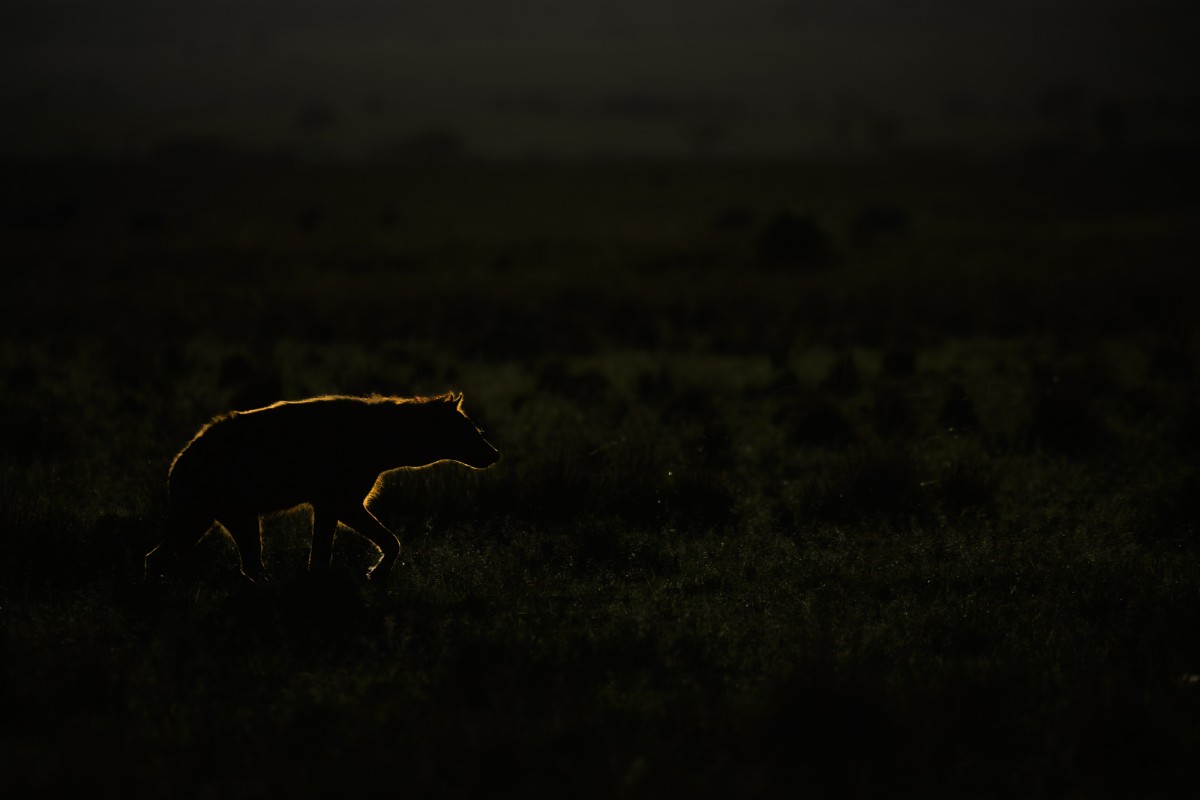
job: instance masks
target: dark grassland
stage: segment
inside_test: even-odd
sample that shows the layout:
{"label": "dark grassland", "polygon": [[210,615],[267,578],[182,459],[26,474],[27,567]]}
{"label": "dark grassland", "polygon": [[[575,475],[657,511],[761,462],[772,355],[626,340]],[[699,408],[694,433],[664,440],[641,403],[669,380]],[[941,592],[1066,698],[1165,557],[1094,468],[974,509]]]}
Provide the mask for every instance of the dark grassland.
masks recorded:
{"label": "dark grassland", "polygon": [[[67,164],[5,167],[0,317],[0,779],[5,797],[76,792],[233,798],[329,795],[348,783],[394,795],[770,796],[918,793],[929,796],[1183,796],[1200,789],[1200,353],[1197,170],[1162,164],[653,165],[376,167],[220,162],[209,164]],[[154,589],[140,583],[141,559],[161,535],[168,461],[201,424],[219,412],[327,392],[413,394],[458,389],[505,459],[485,474],[450,465],[390,477],[375,509],[406,547],[382,602],[368,596],[362,576],[373,555],[356,535],[339,536],[333,580],[309,581],[304,513],[266,521],[267,588],[243,585],[230,540],[216,531],[197,546],[195,573]]]}

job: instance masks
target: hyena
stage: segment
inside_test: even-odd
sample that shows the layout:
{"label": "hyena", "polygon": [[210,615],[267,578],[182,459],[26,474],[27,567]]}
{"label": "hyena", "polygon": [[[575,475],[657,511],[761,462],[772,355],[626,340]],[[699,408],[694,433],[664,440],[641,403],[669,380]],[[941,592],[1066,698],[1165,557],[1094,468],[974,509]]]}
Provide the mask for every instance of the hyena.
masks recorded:
{"label": "hyena", "polygon": [[314,511],[309,569],[315,571],[329,568],[336,525],[340,522],[372,541],[382,554],[368,575],[382,589],[399,554],[400,540],[367,509],[384,472],[453,461],[481,471],[498,462],[500,455],[462,409],[462,394],[415,398],[330,396],[283,402],[252,411],[232,411],[206,424],[173,460],[168,476],[168,524],[164,540],[146,556],[146,575],[159,575],[173,562],[186,555],[217,521],[230,533],[240,553],[242,573],[254,583],[267,580],[262,558],[261,517],[266,514],[309,503]]}

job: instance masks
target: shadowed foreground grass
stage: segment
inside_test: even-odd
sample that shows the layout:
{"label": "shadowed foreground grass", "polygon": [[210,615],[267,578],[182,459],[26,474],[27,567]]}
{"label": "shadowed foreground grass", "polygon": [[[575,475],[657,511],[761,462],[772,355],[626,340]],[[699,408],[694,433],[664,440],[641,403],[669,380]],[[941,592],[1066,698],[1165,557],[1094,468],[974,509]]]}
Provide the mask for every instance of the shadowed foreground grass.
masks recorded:
{"label": "shadowed foreground grass", "polygon": [[[1186,796],[1197,789],[1200,716],[1197,368],[1195,207],[1147,164],[1137,169],[745,166],[453,167],[437,172],[248,164],[205,168],[89,165],[20,171],[7,200],[0,352],[3,451],[0,472],[0,773],[12,796],[106,789],[151,796],[326,796],[349,785],[400,794],[819,796],[918,792],[938,796]],[[198,545],[194,573],[156,587],[140,583],[141,558],[161,534],[165,471],[174,452],[214,413],[325,392],[425,393],[456,387],[505,460],[484,474],[447,466],[390,475],[374,509],[405,543],[386,598],[369,600],[362,577],[374,554],[343,530],[329,579],[308,578],[305,511],[267,520],[267,587],[243,584],[232,544],[218,531]]]}

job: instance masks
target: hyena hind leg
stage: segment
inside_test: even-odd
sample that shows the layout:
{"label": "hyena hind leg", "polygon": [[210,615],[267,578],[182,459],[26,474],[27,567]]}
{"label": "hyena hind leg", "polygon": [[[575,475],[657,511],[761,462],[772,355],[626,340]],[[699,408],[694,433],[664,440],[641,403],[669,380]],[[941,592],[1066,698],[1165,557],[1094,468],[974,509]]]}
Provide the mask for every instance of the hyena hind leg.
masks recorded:
{"label": "hyena hind leg", "polygon": [[229,532],[236,543],[240,556],[242,573],[255,584],[267,582],[268,576],[262,560],[261,520],[257,513],[246,513],[220,520]]}
{"label": "hyena hind leg", "polygon": [[313,506],[313,519],[312,540],[308,567],[310,571],[325,571],[330,567],[332,560],[332,551],[336,528],[338,522],[337,515],[320,506]]}

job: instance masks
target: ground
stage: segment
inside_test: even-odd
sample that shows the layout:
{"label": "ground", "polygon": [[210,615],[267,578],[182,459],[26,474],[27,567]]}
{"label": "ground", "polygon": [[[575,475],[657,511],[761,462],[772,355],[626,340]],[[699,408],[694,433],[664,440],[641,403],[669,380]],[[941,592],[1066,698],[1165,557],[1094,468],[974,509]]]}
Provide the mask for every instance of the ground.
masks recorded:
{"label": "ground", "polygon": [[[1153,160],[983,163],[909,154],[883,163],[308,164],[220,157],[211,162],[9,164],[2,205],[5,263],[0,299],[0,769],[17,794],[120,787],[126,794],[240,797],[322,795],[349,783],[397,793],[634,796],[918,793],[934,796],[1186,795],[1200,784],[1200,543],[1198,247],[1195,165]],[[385,598],[369,596],[362,576],[375,554],[350,532],[338,537],[333,578],[309,580],[304,511],[266,521],[267,588],[241,582],[233,544],[217,531],[198,545],[194,573],[157,587],[141,583],[141,559],[162,533],[167,465],[197,428],[217,413],[329,392],[423,394],[457,389],[504,461],[482,474],[448,466],[388,476],[373,509],[405,545]]]}

